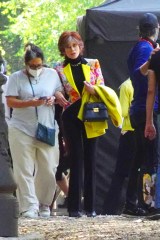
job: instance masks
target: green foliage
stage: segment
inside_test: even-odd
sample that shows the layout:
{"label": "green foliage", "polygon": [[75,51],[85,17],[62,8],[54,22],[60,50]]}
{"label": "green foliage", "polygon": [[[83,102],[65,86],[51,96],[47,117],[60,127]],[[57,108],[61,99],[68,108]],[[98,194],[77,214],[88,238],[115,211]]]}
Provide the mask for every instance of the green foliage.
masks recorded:
{"label": "green foliage", "polygon": [[53,62],[60,60],[59,53],[57,47],[57,42],[60,35],[63,31],[68,30],[76,30],[76,24],[78,15],[79,16],[85,15],[87,9],[99,5],[104,1],[100,0],[57,0],[34,0],[30,1],[26,0],[8,0],[0,2],[0,10],[3,17],[3,26],[0,30],[1,48],[5,49],[5,57],[10,67],[10,71],[12,72],[19,69],[23,63],[23,54],[24,44],[28,42],[32,42],[42,48],[45,54],[46,59],[46,63],[52,66]]}

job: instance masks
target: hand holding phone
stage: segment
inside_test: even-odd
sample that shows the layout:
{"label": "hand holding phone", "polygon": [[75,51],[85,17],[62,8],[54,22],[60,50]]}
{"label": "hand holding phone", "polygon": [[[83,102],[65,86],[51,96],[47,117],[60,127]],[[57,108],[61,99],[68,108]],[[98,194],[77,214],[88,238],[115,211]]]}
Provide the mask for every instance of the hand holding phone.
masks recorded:
{"label": "hand holding phone", "polygon": [[43,97],[39,97],[39,100],[47,100],[47,97],[45,96],[41,96]]}

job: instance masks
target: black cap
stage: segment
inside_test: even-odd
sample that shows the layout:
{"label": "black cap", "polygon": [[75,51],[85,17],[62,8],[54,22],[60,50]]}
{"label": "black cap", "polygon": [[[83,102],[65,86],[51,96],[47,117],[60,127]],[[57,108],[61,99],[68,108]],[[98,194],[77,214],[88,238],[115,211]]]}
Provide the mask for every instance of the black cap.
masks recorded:
{"label": "black cap", "polygon": [[142,32],[147,30],[151,30],[157,28],[158,28],[159,24],[158,21],[157,16],[151,13],[145,13],[141,19],[140,18],[139,25],[140,32],[141,30]]}

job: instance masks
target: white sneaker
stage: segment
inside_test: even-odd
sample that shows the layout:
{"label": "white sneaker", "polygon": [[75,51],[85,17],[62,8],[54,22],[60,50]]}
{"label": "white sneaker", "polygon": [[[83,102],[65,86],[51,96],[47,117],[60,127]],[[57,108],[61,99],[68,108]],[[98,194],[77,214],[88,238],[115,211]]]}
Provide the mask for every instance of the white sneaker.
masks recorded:
{"label": "white sneaker", "polygon": [[32,218],[35,219],[33,218],[38,218],[38,210],[34,209],[32,209],[21,213],[22,218],[23,217]]}
{"label": "white sneaker", "polygon": [[43,205],[42,203],[39,208],[39,215],[42,217],[50,217],[50,209],[48,205]]}

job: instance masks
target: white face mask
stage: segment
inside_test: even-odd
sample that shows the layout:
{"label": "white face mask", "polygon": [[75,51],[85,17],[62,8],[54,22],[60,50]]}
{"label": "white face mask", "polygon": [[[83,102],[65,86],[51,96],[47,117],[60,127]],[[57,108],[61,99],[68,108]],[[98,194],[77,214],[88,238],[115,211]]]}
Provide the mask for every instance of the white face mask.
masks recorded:
{"label": "white face mask", "polygon": [[39,77],[40,73],[41,75],[42,69],[42,68],[34,70],[28,67],[28,72],[34,77]]}

